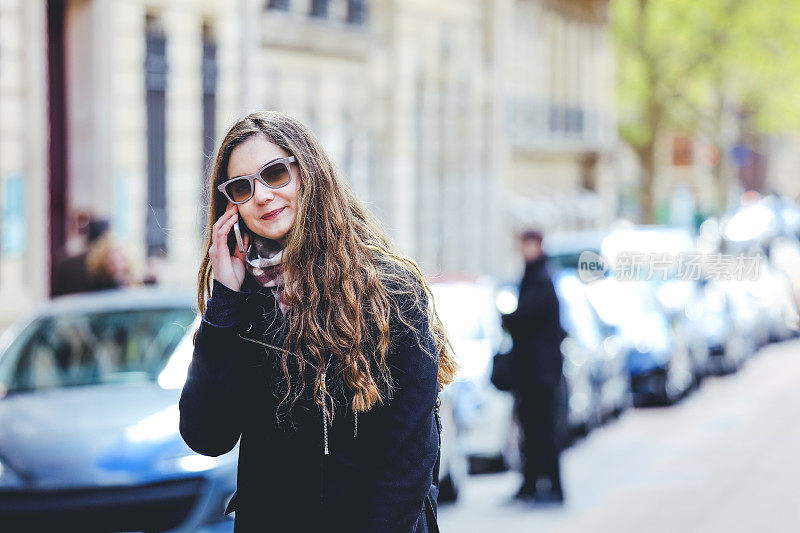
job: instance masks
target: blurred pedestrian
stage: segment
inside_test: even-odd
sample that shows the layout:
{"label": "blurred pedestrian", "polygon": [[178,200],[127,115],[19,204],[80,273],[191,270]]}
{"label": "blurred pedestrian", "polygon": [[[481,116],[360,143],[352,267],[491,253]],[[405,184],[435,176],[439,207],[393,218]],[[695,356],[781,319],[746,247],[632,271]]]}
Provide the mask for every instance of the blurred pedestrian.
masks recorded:
{"label": "blurred pedestrian", "polygon": [[557,416],[561,390],[562,360],[560,345],[566,334],[560,325],[558,302],[553,284],[546,267],[546,257],[542,249],[542,233],[537,231],[526,231],[521,234],[519,244],[525,263],[525,271],[520,284],[517,310],[502,316],[503,326],[513,338],[512,364],[517,378],[514,392],[516,413],[523,433],[521,448],[524,480],[515,498],[541,501],[562,502],[564,497],[560,473],[559,457],[561,445],[557,429]]}
{"label": "blurred pedestrian", "polygon": [[225,511],[235,511],[236,532],[275,531],[330,531],[400,533],[439,531],[436,523],[441,429],[437,395],[453,378],[455,367],[441,322],[428,302],[431,290],[416,264],[394,251],[377,221],[349,189],[344,178],[311,131],[295,119],[274,111],[251,114],[235,124],[223,139],[208,186],[211,197],[204,259],[198,274],[198,305],[203,319],[196,333],[193,357],[180,400],[180,431],[187,445],[200,454],[218,456],[231,450],[240,441],[237,488]]}
{"label": "blurred pedestrian", "polygon": [[89,275],[89,291],[102,290],[126,286],[131,283],[131,271],[129,262],[124,252],[113,239],[110,233],[106,232],[103,236],[94,241],[89,250],[86,259],[87,271]]}
{"label": "blurred pedestrian", "polygon": [[93,219],[88,222],[86,231],[87,243],[83,250],[73,254],[64,254],[54,271],[52,293],[53,297],[67,294],[109,289],[129,284],[131,280],[130,266],[124,252],[114,242],[109,231],[109,224],[107,220],[101,219]]}

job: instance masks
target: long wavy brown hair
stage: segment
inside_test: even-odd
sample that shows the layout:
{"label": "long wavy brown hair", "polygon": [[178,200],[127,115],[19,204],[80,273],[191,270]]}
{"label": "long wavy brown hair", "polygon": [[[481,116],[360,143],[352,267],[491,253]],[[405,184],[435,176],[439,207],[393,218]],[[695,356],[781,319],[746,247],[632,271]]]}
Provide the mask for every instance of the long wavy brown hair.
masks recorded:
{"label": "long wavy brown hair", "polygon": [[[249,115],[232,126],[222,142],[206,182],[209,202],[202,261],[198,275],[198,309],[204,313],[206,299],[210,297],[213,274],[208,251],[211,245],[211,227],[225,211],[228,202],[215,186],[228,179],[227,170],[231,151],[253,135],[261,134],[296,158],[300,172],[297,221],[287,235],[283,253],[287,331],[280,362],[286,386],[281,405],[291,396],[295,402],[306,387],[303,376],[308,362],[317,368],[313,395],[332,418],[333,414],[319,390],[333,401],[328,391],[321,387],[324,354],[330,354],[341,362],[343,381],[353,395],[353,411],[364,411],[391,398],[393,389],[387,358],[391,344],[390,323],[395,316],[413,332],[422,350],[438,361],[439,390],[452,381],[457,368],[447,336],[433,304],[433,296],[424,276],[414,261],[396,252],[380,223],[360,202],[312,132],[296,119],[278,112],[257,112]],[[423,324],[408,317],[426,317],[434,348],[419,335]],[[401,301],[406,308],[413,301],[413,308],[400,309]]]}

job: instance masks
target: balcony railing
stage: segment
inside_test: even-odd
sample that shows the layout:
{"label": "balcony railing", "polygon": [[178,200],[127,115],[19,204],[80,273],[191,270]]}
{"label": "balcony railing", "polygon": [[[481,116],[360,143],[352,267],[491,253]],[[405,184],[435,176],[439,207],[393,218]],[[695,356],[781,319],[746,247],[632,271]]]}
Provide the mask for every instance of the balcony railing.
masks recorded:
{"label": "balcony railing", "polygon": [[[340,22],[357,26],[366,24],[367,20],[368,7],[366,0],[346,0],[346,10],[341,16]],[[330,4],[330,0],[311,0],[310,10],[302,15],[318,19],[326,19],[331,20]],[[289,13],[293,11],[293,7],[290,0],[266,0],[264,6],[267,11],[281,11]]]}
{"label": "balcony railing", "polygon": [[506,120],[508,135],[512,145],[518,149],[547,149],[588,150],[593,151],[605,149],[616,141],[616,132],[610,112],[585,107],[562,105],[539,100],[519,98],[508,98],[506,108]]}

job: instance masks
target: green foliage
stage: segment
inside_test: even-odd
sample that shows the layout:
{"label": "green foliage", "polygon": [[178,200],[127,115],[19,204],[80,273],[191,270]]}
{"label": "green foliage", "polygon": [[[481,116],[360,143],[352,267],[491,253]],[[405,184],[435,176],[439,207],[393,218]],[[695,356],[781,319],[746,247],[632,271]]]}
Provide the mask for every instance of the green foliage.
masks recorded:
{"label": "green foliage", "polygon": [[761,132],[800,131],[800,26],[800,2],[793,0],[611,0],[611,28],[617,52],[620,135],[636,149],[653,142],[653,136],[666,129],[694,131],[701,125],[720,120],[722,105],[747,113],[753,125]]}

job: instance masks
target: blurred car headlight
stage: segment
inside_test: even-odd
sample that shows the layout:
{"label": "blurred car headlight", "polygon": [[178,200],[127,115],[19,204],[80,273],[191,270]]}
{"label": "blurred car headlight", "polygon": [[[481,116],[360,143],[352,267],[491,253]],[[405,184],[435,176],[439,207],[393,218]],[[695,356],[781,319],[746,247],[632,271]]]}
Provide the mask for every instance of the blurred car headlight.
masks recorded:
{"label": "blurred car headlight", "polygon": [[230,460],[225,455],[214,457],[200,455],[194,452],[190,452],[185,455],[163,458],[158,464],[158,470],[170,472],[201,472],[213,469]]}
{"label": "blurred car headlight", "polygon": [[22,481],[19,477],[7,464],[0,460],[0,488],[8,488],[17,487],[22,485]]}
{"label": "blurred car headlight", "polygon": [[518,298],[515,293],[507,289],[501,289],[496,296],[496,304],[497,308],[501,313],[506,314],[514,312],[516,310],[518,303]]}
{"label": "blurred car headlight", "polygon": [[635,343],[635,347],[638,352],[644,353],[648,353],[652,351],[654,347],[654,343],[650,339],[644,338],[640,338]]}
{"label": "blurred car headlight", "polygon": [[187,447],[179,435],[179,424],[180,414],[178,405],[176,404],[145,418],[125,430],[126,441],[135,445],[155,445],[162,450],[169,449],[170,453],[158,459],[157,470],[164,472],[200,472],[210,470],[226,464],[236,460],[237,454],[230,453],[215,457],[204,456],[196,453]]}
{"label": "blurred car headlight", "polygon": [[143,419],[125,430],[125,436],[128,441],[134,443],[139,443],[151,441],[159,441],[168,439],[178,433],[180,416],[179,408],[176,404]]}

